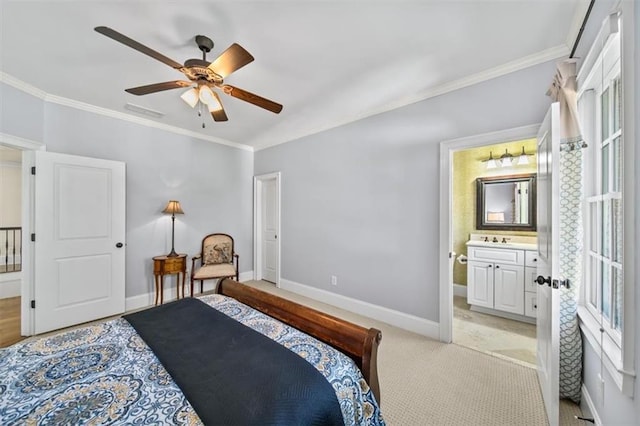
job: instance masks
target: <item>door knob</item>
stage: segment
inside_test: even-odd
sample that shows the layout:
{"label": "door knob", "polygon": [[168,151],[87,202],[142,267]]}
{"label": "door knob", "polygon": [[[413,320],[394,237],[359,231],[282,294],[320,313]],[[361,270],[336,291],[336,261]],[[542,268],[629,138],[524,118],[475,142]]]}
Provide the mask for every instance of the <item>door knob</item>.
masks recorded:
{"label": "door knob", "polygon": [[117,249],[118,248],[122,248],[123,247],[123,243],[119,242],[116,244]]}
{"label": "door knob", "polygon": [[535,280],[537,284],[542,285],[546,283],[547,284],[550,286],[551,286],[551,277],[548,277],[546,278],[541,275],[539,275]]}

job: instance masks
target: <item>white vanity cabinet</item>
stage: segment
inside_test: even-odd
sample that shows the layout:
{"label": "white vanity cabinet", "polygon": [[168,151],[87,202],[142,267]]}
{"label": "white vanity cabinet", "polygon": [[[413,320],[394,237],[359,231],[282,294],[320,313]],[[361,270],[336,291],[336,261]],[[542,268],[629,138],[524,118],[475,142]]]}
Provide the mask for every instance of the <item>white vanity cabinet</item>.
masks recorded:
{"label": "white vanity cabinet", "polygon": [[525,254],[525,299],[524,315],[530,317],[536,317],[537,309],[536,289],[537,285],[535,281],[537,274],[537,269],[538,255],[536,251],[526,251]]}
{"label": "white vanity cabinet", "polygon": [[[468,260],[467,279],[467,300],[469,304],[519,315],[525,315],[526,311],[525,304],[525,250],[502,248],[497,243],[495,247],[488,247],[468,246],[467,253]],[[527,273],[527,282],[529,278]]]}

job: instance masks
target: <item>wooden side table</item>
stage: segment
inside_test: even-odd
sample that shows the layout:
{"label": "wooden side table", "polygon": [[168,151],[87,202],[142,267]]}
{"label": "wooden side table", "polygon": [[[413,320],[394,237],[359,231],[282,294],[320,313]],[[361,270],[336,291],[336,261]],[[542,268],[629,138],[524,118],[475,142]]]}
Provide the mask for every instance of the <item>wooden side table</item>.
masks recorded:
{"label": "wooden side table", "polygon": [[[158,256],[153,257],[154,265],[155,291],[156,289],[155,300],[155,305],[158,305],[158,300],[161,305],[163,301],[164,275],[177,274],[176,284],[177,288],[177,298],[180,299],[180,290],[182,287],[182,297],[184,297],[184,289],[186,273],[187,255],[185,254],[178,254],[178,256],[170,257],[166,255]],[[180,283],[180,274],[182,274],[182,283]]]}

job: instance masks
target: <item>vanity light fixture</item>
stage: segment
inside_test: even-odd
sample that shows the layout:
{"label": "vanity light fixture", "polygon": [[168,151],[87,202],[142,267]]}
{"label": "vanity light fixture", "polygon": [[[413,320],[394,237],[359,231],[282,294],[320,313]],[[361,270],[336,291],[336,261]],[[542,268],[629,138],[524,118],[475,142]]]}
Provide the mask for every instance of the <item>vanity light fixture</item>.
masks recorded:
{"label": "vanity light fixture", "polygon": [[500,162],[502,167],[508,167],[512,165],[513,156],[510,153],[509,154],[507,149],[505,149],[505,153],[500,157]]}
{"label": "vanity light fixture", "polygon": [[489,159],[485,160],[482,161],[487,162],[487,169],[493,169],[497,167],[497,163],[495,159],[493,158],[492,153],[490,150],[490,155]]}
{"label": "vanity light fixture", "polygon": [[519,165],[525,165],[529,164],[529,159],[528,157],[533,155],[525,152],[524,146],[522,146],[522,152],[515,156],[509,153],[507,149],[505,149],[505,153],[500,156],[500,158],[494,158],[491,150],[489,158],[481,161],[487,163],[487,169],[493,169],[499,167],[509,167]]}
{"label": "vanity light fixture", "polygon": [[522,146],[522,150],[521,154],[517,157],[518,159],[517,164],[520,165],[525,165],[529,164],[529,161],[528,156],[532,154],[526,154],[525,151],[524,146]]}

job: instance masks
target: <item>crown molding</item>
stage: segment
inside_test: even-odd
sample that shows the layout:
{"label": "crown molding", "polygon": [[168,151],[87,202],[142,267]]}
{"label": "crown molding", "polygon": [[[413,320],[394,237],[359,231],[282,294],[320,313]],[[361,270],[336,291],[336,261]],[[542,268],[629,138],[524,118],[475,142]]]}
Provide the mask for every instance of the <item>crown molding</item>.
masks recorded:
{"label": "crown molding", "polygon": [[420,92],[414,95],[395,102],[390,103],[380,108],[368,111],[348,118],[332,125],[313,129],[304,133],[299,134],[285,141],[272,140],[259,143],[254,147],[254,151],[259,151],[298,139],[335,128],[378,114],[386,112],[441,95],[528,68],[549,61],[567,57],[570,52],[570,48],[564,44],[541,51],[475,74],[470,76],[448,82]]}
{"label": "crown molding", "polygon": [[254,151],[253,147],[243,144],[216,137],[205,135],[186,129],[161,123],[148,119],[78,101],[54,95],[49,94],[8,74],[0,71],[0,81],[9,85],[17,89],[50,103],[56,104],[108,117],[130,122],[144,126],[215,143],[251,152]]}
{"label": "crown molding", "polygon": [[47,93],[39,89],[8,74],[0,71],[0,81],[9,85],[21,91],[43,100],[46,98]]}

